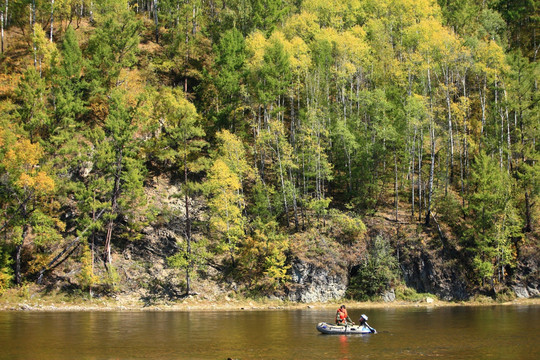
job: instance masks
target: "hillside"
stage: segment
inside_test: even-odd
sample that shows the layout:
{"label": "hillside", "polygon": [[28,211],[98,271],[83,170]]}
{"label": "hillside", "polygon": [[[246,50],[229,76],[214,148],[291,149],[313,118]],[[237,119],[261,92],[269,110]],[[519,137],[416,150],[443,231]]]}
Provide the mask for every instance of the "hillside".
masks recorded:
{"label": "hillside", "polygon": [[44,292],[55,291],[79,297],[126,294],[150,303],[197,297],[211,301],[233,296],[307,302],[324,302],[345,297],[354,300],[413,299],[424,292],[445,300],[468,300],[482,295],[501,300],[539,296],[540,188],[537,35],[537,2],[464,0],[463,7],[431,0],[398,0],[296,1],[280,0],[156,2],[104,1],[19,4],[2,9],[2,50],[0,61],[0,293],[37,283]]}

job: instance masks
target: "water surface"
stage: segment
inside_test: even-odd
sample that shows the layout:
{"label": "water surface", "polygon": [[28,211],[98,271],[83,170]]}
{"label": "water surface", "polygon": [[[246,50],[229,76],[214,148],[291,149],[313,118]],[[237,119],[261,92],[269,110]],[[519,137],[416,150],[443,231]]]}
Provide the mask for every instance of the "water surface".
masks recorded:
{"label": "water surface", "polygon": [[174,312],[0,312],[0,359],[26,359],[30,360],[67,359],[225,359],[229,358],[244,359],[416,359],[427,358],[456,359],[540,359],[540,306],[457,307],[440,308],[352,309],[348,312],[355,321],[364,311],[369,317],[369,323],[378,330],[378,334],[360,335],[322,335],[317,332],[315,326],[319,321],[332,321],[335,312],[330,310],[208,311]]}

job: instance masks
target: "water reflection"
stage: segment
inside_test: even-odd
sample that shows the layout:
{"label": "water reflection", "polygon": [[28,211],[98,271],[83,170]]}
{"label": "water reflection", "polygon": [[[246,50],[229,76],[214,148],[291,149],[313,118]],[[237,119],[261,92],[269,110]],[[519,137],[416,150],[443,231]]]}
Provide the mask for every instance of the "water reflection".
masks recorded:
{"label": "water reflection", "polygon": [[339,336],[340,348],[340,359],[345,360],[349,360],[349,356],[348,358],[349,352],[349,343],[348,345],[349,336],[343,335],[337,335]]}

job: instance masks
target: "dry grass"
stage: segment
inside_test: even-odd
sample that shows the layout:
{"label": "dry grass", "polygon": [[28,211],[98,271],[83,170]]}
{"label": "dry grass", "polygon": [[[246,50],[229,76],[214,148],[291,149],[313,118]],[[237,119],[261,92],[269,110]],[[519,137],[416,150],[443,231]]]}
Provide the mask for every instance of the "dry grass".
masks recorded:
{"label": "dry grass", "polygon": [[455,306],[490,306],[529,305],[536,306],[540,305],[540,298],[518,299],[502,303],[489,299],[480,299],[464,302],[449,302],[437,300],[430,302],[424,300],[413,302],[400,301],[388,302],[358,302],[339,300],[323,303],[300,303],[266,299],[234,298],[226,295],[218,300],[206,300],[199,296],[193,296],[181,300],[164,302],[148,306],[140,299],[132,295],[119,295],[112,298],[105,298],[93,299],[78,297],[69,297],[61,293],[55,293],[43,294],[43,289],[35,285],[28,285],[17,289],[10,289],[0,297],[0,311],[189,311],[195,309],[200,309],[216,311],[237,310],[285,310],[306,309],[333,310],[342,303],[346,304],[349,309],[369,309],[425,307],[433,308]]}

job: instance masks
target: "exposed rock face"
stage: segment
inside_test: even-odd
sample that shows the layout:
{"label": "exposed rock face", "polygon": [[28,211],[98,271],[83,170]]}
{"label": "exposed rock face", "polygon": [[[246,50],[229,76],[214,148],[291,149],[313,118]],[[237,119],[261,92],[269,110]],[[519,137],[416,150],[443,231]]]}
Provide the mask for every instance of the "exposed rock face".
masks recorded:
{"label": "exposed rock face", "polygon": [[392,290],[387,291],[382,294],[382,298],[384,302],[391,302],[395,301],[396,298],[394,289],[390,289]]}
{"label": "exposed rock face", "polygon": [[342,298],[345,294],[348,282],[348,277],[346,272],[341,273],[331,274],[328,269],[318,267],[297,259],[292,264],[291,272],[292,270],[291,279],[293,285],[289,286],[287,298],[291,301],[295,301],[308,303],[313,302],[325,302],[330,300]]}
{"label": "exposed rock face", "polygon": [[521,298],[540,297],[540,265],[538,260],[540,257],[540,249],[535,246],[530,246],[523,249],[518,259],[518,270],[515,283],[511,286],[517,297]]}
{"label": "exposed rock face", "polygon": [[448,265],[444,265],[448,262],[433,258],[431,254],[423,250],[418,256],[408,258],[407,261],[401,263],[404,278],[406,285],[414,289],[418,292],[434,294],[444,300],[464,300],[469,297],[466,280],[459,269]]}

